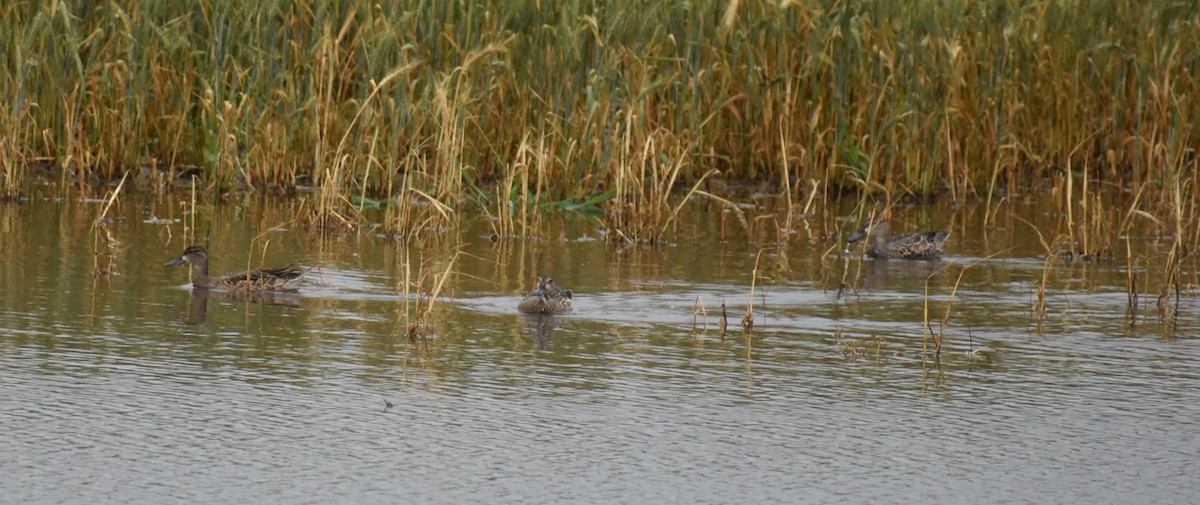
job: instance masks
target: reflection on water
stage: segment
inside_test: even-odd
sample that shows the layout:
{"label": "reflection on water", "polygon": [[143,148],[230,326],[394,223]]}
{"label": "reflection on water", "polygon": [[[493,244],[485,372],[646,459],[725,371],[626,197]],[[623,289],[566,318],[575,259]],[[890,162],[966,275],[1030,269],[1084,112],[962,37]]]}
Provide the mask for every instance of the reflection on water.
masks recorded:
{"label": "reflection on water", "polygon": [[538,349],[545,350],[550,349],[553,342],[554,331],[563,321],[566,317],[547,314],[520,314],[519,317],[527,326],[529,335],[536,344]]}
{"label": "reflection on water", "polygon": [[300,297],[298,293],[292,292],[260,291],[240,291],[234,292],[201,288],[192,288],[191,292],[189,309],[185,321],[190,324],[199,324],[205,322],[208,310],[209,298],[213,297],[224,300],[229,300],[257,304],[298,307],[300,306]]}
{"label": "reflection on water", "polygon": [[847,268],[853,281],[846,286],[853,292],[860,290],[873,291],[889,289],[889,279],[894,279],[898,282],[905,282],[915,280],[922,280],[946,271],[951,266],[948,262],[940,260],[917,261],[895,260],[884,259],[863,261]]}
{"label": "reflection on water", "polygon": [[[180,207],[154,202],[111,211],[124,216],[93,232],[90,223],[100,204],[71,202],[0,207],[0,444],[5,502],[1191,502],[1199,491],[1189,465],[1200,455],[1200,302],[1186,296],[1159,318],[1154,244],[1140,245],[1134,266],[1144,295],[1131,307],[1125,262],[1055,263],[1047,270],[1034,239],[1001,222],[985,236],[970,209],[961,210],[945,259],[935,262],[872,261],[839,256],[822,221],[805,223],[786,249],[765,249],[732,237],[702,206],[680,215],[679,241],[658,247],[614,247],[596,239],[589,223],[556,217],[546,220],[550,239],[491,243],[484,223],[412,249],[366,234],[323,238],[303,230],[269,232],[269,258],[316,268],[297,293],[248,298],[182,287],[161,259],[181,249]],[[265,239],[258,236],[296,215],[290,201],[199,209],[201,239],[224,265],[257,256]],[[413,346],[406,332],[421,270],[439,272],[460,245],[466,252],[455,266],[460,274],[435,303],[429,346]],[[514,307],[534,277],[544,272],[575,289],[574,310],[561,316],[518,315]],[[755,328],[744,332],[738,324],[751,301],[750,272],[760,268],[753,297]],[[945,338],[939,361],[929,353],[932,330]],[[720,305],[728,306],[729,333],[718,330]],[[1044,284],[1044,314],[1035,311]]]}

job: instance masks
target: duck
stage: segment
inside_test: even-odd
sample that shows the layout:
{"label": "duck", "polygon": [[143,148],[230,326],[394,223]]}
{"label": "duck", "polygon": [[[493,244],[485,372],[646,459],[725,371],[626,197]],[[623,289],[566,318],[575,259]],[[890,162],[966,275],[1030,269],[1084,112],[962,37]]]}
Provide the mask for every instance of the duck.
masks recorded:
{"label": "duck", "polygon": [[254,292],[263,291],[290,292],[297,291],[296,284],[308,271],[291,265],[282,267],[257,269],[211,277],[208,270],[208,252],[203,246],[193,245],[184,250],[181,255],[166,262],[164,266],[172,267],[186,263],[191,264],[192,276],[192,285],[196,288]]}
{"label": "duck", "polygon": [[531,314],[555,314],[571,311],[573,294],[570,289],[565,290],[558,286],[550,275],[541,275],[538,279],[537,286],[526,295],[519,303],[517,307],[520,312]]}
{"label": "duck", "polygon": [[943,245],[951,233],[945,230],[911,233],[890,237],[889,232],[890,226],[887,220],[880,216],[876,216],[871,219],[856,233],[847,239],[847,246],[851,243],[870,237],[867,255],[873,258],[886,259],[931,260],[940,258],[943,253]]}

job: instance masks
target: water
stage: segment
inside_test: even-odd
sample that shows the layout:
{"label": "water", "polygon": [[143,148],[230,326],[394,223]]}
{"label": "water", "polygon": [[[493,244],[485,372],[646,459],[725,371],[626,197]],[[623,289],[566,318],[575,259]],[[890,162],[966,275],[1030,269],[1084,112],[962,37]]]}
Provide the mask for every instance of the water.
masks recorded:
{"label": "water", "polygon": [[[217,273],[259,265],[266,240],[268,266],[293,262],[315,268],[298,294],[260,302],[191,292],[185,271],[161,266],[185,247],[183,222],[192,218],[177,203],[129,199],[110,211],[111,222],[92,227],[103,204],[69,199],[0,207],[0,503],[418,502],[595,503],[929,502],[954,503],[1190,503],[1200,490],[1190,468],[1200,455],[1200,354],[1197,298],[1186,295],[1160,319],[1156,303],[1163,247],[1157,237],[1133,237],[1141,296],[1136,310],[1127,310],[1125,261],[1055,263],[1048,269],[1045,317],[1039,322],[1034,306],[1046,263],[1035,237],[1018,221],[1002,221],[985,231],[973,209],[904,209],[893,227],[902,230],[955,222],[946,260],[936,264],[839,258],[835,216],[803,223],[783,250],[749,242],[713,209],[697,205],[684,214],[673,241],[661,247],[620,247],[598,240],[595,227],[582,219],[551,217],[537,240],[490,242],[488,221],[471,219],[442,239],[411,248],[384,239],[369,228],[355,235],[323,236],[290,223],[299,201],[260,201],[199,207],[196,219]],[[539,272],[548,272],[577,293],[575,311],[555,319],[516,315],[514,306]],[[452,266],[457,272],[434,305],[430,339],[413,343],[407,333],[415,297],[403,297],[405,278],[423,284]],[[927,278],[932,321],[940,320],[952,298],[940,364],[924,353]],[[741,331],[756,263],[754,330]],[[720,304],[727,305],[730,332],[719,331]],[[1054,218],[1020,207],[1034,224]],[[984,344],[997,352],[987,358],[969,354]],[[699,299],[709,318],[692,318]]]}

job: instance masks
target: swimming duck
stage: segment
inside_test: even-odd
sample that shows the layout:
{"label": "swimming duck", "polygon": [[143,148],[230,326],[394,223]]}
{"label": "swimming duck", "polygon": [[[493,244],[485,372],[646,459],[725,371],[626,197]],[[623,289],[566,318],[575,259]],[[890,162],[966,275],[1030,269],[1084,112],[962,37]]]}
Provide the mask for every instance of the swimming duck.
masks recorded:
{"label": "swimming duck", "polygon": [[951,232],[945,230],[904,234],[894,237],[889,237],[889,223],[881,216],[876,216],[868,221],[857,233],[847,239],[847,244],[852,243],[870,236],[871,240],[866,254],[874,258],[887,258],[922,260],[930,260],[939,258],[942,254],[944,244]]}
{"label": "swimming duck", "polygon": [[187,263],[191,264],[193,286],[197,288],[205,288],[247,291],[277,291],[288,292],[297,290],[296,285],[307,271],[294,266],[257,269],[244,272],[232,273],[217,277],[210,277],[208,271],[208,255],[205,247],[194,245],[187,248],[180,256],[166,262],[164,266],[175,266]]}
{"label": "swimming duck", "polygon": [[539,314],[552,314],[565,312],[571,310],[573,294],[571,290],[562,290],[550,275],[541,275],[538,279],[538,285],[523,298],[518,305],[518,310],[524,313]]}

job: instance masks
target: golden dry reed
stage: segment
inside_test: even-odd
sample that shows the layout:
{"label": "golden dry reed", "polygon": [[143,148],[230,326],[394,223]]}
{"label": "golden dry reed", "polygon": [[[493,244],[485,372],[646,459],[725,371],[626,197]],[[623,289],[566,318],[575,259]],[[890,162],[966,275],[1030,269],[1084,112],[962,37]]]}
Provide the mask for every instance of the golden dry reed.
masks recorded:
{"label": "golden dry reed", "polygon": [[669,194],[692,192],[715,170],[728,180],[771,181],[810,205],[814,194],[853,191],[963,200],[982,197],[990,209],[1031,188],[1065,181],[1069,205],[1083,205],[1068,234],[1083,254],[1105,254],[1118,233],[1097,216],[1099,191],[1141,195],[1137,210],[1157,216],[1197,246],[1200,96],[1200,3],[1163,0],[1109,0],[1097,2],[822,0],[650,2],[528,2],[197,1],[107,2],[12,0],[0,8],[0,197],[19,196],[32,166],[51,167],[58,185],[83,187],[133,174],[137,187],[166,190],[183,174],[197,173],[206,194],[249,189],[312,192],[311,223],[321,226],[354,228],[363,204],[396,206],[387,223],[398,238],[445,226],[466,208],[515,207],[498,225],[497,235],[512,235],[523,205],[560,206],[588,202],[603,207],[613,237],[653,242],[669,229],[677,204]]}
{"label": "golden dry reed", "polygon": [[402,277],[394,291],[402,297],[402,303],[397,306],[397,324],[404,327],[403,333],[418,352],[423,354],[429,352],[429,343],[434,334],[432,327],[434,320],[434,305],[445,296],[450,288],[449,278],[459,274],[453,269],[463,251],[457,249],[450,255],[441,254],[422,258],[414,257],[414,251],[407,247],[403,247],[397,257],[403,269]]}

